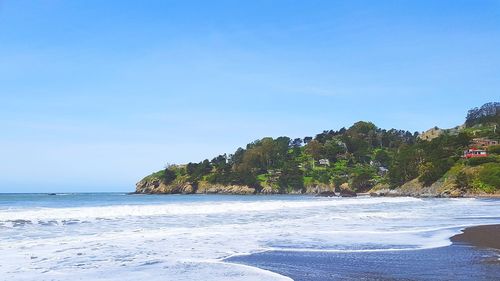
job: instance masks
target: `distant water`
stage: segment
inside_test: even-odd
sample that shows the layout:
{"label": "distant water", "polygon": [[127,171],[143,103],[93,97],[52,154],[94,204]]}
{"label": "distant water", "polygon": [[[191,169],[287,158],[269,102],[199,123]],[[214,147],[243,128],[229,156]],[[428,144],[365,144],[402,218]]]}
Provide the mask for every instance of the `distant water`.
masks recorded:
{"label": "distant water", "polygon": [[225,258],[270,250],[293,253],[308,252],[329,253],[352,252],[370,253],[416,249],[429,249],[449,245],[449,238],[466,226],[500,223],[500,200],[476,199],[358,198],[323,198],[304,196],[285,196],[171,195],[128,195],[116,193],[100,194],[0,194],[0,280],[163,280],[291,280],[285,276],[253,267],[225,262]]}

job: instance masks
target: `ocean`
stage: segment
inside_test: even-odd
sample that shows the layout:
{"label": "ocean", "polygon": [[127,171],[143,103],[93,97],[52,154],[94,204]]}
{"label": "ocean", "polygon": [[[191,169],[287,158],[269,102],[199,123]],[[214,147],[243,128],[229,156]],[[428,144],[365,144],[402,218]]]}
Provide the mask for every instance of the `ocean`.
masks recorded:
{"label": "ocean", "polygon": [[[459,199],[426,199],[399,197],[393,198],[377,197],[335,198],[289,195],[259,196],[211,195],[128,195],[124,193],[71,193],[54,195],[42,194],[0,194],[0,280],[146,280],[150,281],[161,280],[292,280],[293,270],[302,272],[315,271],[314,266],[290,267],[285,260],[306,256],[316,258],[328,255],[332,257],[362,256],[379,260],[403,253],[430,253],[451,244],[449,238],[469,226],[500,223],[500,200],[467,198]],[[342,272],[336,272],[336,267],[319,258],[315,263],[323,263],[322,269],[336,274],[336,280],[342,277]],[[265,266],[281,260],[282,268]],[[309,278],[295,277],[294,280],[320,280],[324,278]],[[346,271],[350,263],[341,263]],[[363,264],[351,264],[357,268]]]}

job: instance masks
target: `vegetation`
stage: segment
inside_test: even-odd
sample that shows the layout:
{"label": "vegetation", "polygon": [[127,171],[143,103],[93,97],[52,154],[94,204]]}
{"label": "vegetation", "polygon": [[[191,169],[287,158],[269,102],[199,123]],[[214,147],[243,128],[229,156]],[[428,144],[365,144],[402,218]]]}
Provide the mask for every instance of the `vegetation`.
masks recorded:
{"label": "vegetation", "polygon": [[488,163],[483,166],[478,175],[476,180],[478,187],[484,191],[488,192],[492,192],[500,187],[500,164],[496,163]]}
{"label": "vegetation", "polygon": [[486,123],[500,123],[500,102],[490,102],[492,103],[487,103],[480,107],[481,108],[476,108],[469,110],[466,119],[466,126],[471,127],[475,125],[480,125]]}
{"label": "vegetation", "polygon": [[[473,137],[484,136],[500,140],[500,134],[496,129],[500,123],[500,103],[488,103],[481,107],[470,110],[466,119],[466,125],[459,130],[446,132],[429,141],[420,139],[418,133],[395,129],[384,130],[369,122],[360,121],[346,129],[324,131],[314,137],[310,136],[292,139],[288,137],[272,138],[268,137],[251,142],[244,148],[238,148],[233,154],[217,156],[211,160],[206,159],[198,163],[189,163],[185,165],[172,165],[153,175],[160,178],[167,184],[181,180],[195,185],[200,182],[225,185],[245,185],[255,188],[258,192],[265,188],[280,192],[302,192],[309,186],[322,185],[335,186],[348,185],[353,191],[362,192],[367,191],[379,183],[395,188],[415,179],[425,186],[431,185],[446,175],[453,174],[456,179],[456,185],[463,189],[477,189],[487,192],[493,192],[500,189],[500,175],[499,146],[493,146],[489,148],[490,157],[466,160],[461,158],[464,150],[468,148]],[[473,167],[478,168],[476,173],[464,172]]]}

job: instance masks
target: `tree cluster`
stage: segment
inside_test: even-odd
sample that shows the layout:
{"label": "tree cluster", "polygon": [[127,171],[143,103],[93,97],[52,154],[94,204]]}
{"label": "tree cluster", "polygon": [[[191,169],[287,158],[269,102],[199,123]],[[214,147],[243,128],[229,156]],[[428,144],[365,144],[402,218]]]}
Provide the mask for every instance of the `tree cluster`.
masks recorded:
{"label": "tree cluster", "polygon": [[[325,185],[339,187],[346,183],[353,191],[366,191],[378,184],[384,184],[394,188],[416,178],[424,185],[430,185],[437,181],[458,162],[462,161],[461,156],[474,136],[465,131],[452,134],[446,133],[429,141],[418,139],[418,133],[395,129],[387,130],[379,128],[370,122],[360,121],[346,129],[324,131],[314,136],[292,139],[284,136],[276,138],[267,137],[250,143],[244,148],[238,148],[233,154],[217,156],[211,160],[206,159],[198,163],[189,163],[183,166],[171,166],[166,168],[164,182],[169,183],[180,177],[194,184],[203,181],[214,184],[249,185],[259,191],[264,188],[270,188],[279,192],[302,191],[308,186]],[[466,121],[470,124],[480,124],[487,119],[488,122],[498,117],[500,103],[488,103],[481,107],[470,110]],[[490,174],[484,173],[489,182],[495,182]],[[491,168],[487,171],[498,171]]]}

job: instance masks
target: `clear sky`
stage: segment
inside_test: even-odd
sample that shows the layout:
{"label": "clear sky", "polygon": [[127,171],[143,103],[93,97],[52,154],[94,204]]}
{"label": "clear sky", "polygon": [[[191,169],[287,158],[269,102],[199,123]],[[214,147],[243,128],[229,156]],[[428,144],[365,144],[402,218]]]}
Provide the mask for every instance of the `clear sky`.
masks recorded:
{"label": "clear sky", "polygon": [[292,137],[312,136],[326,129],[338,129],[360,120],[373,121],[378,127],[422,131],[434,126],[451,127],[463,123],[467,109],[500,99],[500,1],[461,0],[443,1],[355,1],[291,1],[259,0],[243,1],[75,1],[38,1],[0,0],[0,192],[117,191],[132,191],[140,177],[164,167],[165,163],[184,163],[233,152],[236,148],[261,137],[286,135]]}

